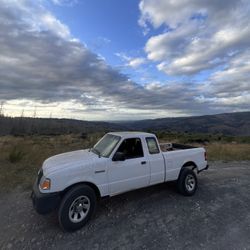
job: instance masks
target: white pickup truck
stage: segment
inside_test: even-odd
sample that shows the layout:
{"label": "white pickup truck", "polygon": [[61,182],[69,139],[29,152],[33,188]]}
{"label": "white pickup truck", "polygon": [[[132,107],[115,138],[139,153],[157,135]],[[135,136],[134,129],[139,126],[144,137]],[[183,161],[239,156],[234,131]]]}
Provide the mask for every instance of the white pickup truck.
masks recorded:
{"label": "white pickup truck", "polygon": [[208,168],[205,149],[177,144],[168,143],[161,146],[154,134],[138,132],[113,132],[105,135],[93,148],[65,153],[53,156],[44,161],[42,168],[39,170],[37,179],[33,187],[32,198],[34,206],[38,213],[43,214],[47,213],[58,208],[58,217],[61,227],[66,231],[71,231],[79,229],[90,219],[94,212],[99,198],[104,197],[117,195],[124,192],[164,182],[177,180],[177,186],[179,191],[184,195],[189,196],[195,193],[197,186],[197,179],[196,174]]}

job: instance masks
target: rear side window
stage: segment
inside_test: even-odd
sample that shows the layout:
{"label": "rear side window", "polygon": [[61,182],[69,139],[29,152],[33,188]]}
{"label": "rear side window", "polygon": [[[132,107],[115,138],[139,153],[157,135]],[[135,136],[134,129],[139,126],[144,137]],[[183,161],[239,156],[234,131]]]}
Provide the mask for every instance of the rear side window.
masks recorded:
{"label": "rear side window", "polygon": [[160,152],[158,146],[156,139],[152,137],[148,137],[147,139],[146,137],[146,140],[148,148],[150,154],[158,154]]}

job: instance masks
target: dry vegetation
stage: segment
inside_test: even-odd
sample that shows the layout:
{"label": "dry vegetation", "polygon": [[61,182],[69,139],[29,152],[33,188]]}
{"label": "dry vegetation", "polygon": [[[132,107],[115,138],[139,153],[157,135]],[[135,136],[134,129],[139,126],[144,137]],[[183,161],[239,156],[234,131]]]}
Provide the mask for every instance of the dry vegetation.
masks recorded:
{"label": "dry vegetation", "polygon": [[237,161],[246,160],[250,160],[250,144],[246,143],[245,144],[241,143],[212,143],[205,146],[207,150],[208,159],[211,160]]}
{"label": "dry vegetation", "polygon": [[[2,191],[20,186],[26,189],[30,189],[35,178],[38,170],[41,166],[43,161],[47,158],[53,155],[64,152],[91,147],[103,134],[101,133],[93,133],[83,138],[79,135],[40,136],[26,136],[22,137],[6,136],[0,137],[0,187]],[[250,143],[208,142],[205,146],[207,150],[209,160],[250,160]],[[166,137],[161,139],[161,141],[175,141],[183,142],[180,140]],[[196,143],[194,145],[202,145]]]}
{"label": "dry vegetation", "polygon": [[93,134],[82,139],[79,135],[65,135],[49,137],[50,136],[26,136],[22,137],[4,136],[0,137],[0,187],[2,191],[19,186],[26,188],[31,188],[33,182],[36,177],[36,174],[45,159],[53,155],[69,151],[87,148],[94,144],[102,134]]}

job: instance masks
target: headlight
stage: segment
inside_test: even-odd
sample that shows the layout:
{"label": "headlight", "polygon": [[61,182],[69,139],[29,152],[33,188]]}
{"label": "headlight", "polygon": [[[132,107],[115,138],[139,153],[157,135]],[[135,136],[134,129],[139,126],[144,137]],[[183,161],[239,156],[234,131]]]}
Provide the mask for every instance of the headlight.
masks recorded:
{"label": "headlight", "polygon": [[43,190],[49,190],[51,186],[51,180],[49,178],[45,178],[44,175],[41,179],[40,184],[40,188]]}

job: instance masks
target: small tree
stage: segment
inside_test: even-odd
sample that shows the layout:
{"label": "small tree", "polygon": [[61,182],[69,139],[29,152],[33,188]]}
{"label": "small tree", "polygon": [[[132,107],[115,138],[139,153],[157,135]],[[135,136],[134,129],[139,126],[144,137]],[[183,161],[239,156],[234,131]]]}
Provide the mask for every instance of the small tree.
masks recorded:
{"label": "small tree", "polygon": [[37,107],[35,107],[34,110],[33,114],[33,118],[36,118],[37,112]]}
{"label": "small tree", "polygon": [[1,101],[0,108],[0,117],[4,117],[4,101]]}

